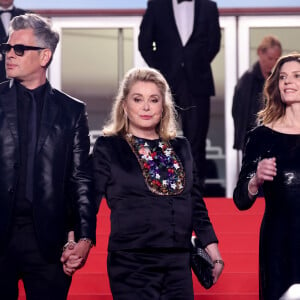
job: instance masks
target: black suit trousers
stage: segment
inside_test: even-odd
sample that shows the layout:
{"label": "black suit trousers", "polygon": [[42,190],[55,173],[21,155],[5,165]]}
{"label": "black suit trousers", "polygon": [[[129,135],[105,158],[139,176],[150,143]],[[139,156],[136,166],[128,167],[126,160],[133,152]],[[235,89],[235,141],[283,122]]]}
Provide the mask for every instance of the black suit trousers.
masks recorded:
{"label": "black suit trousers", "polygon": [[174,249],[154,249],[140,250],[136,250],[109,252],[107,261],[108,267],[108,272],[111,290],[114,300],[194,300],[192,274],[190,264],[190,254],[187,250],[177,251]]}
{"label": "black suit trousers", "polygon": [[67,295],[71,282],[71,278],[64,273],[61,262],[51,263],[47,262],[42,256],[36,240],[34,229],[32,224],[14,225],[12,232],[6,251],[0,255],[0,299],[11,300],[18,300],[18,281],[22,279],[24,286],[27,300],[63,300],[67,299]]}
{"label": "black suit trousers", "polygon": [[200,180],[203,186],[206,175],[206,141],[209,127],[210,117],[210,97],[206,95],[196,94],[192,93],[186,78],[183,75],[174,88],[173,89],[174,98],[177,106],[177,110],[181,118],[181,122],[183,134],[189,141],[191,145],[192,152],[196,166],[196,169]]}

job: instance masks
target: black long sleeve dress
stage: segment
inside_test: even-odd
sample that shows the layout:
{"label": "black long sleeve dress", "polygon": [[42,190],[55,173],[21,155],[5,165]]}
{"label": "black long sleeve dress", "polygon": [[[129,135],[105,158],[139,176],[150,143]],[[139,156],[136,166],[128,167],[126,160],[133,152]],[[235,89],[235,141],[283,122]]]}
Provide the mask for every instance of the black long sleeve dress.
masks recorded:
{"label": "black long sleeve dress", "polygon": [[247,186],[250,178],[254,175],[259,161],[264,158],[271,157],[276,157],[277,169],[277,174],[273,181],[265,181],[263,185],[263,190],[266,207],[260,230],[259,261],[260,299],[267,300],[272,300],[279,299],[286,290],[294,283],[300,283],[300,167],[300,134],[286,134],[278,132],[264,126],[260,126],[250,132],[247,139],[245,151],[243,159],[242,167],[237,185],[234,191],[233,199],[237,207],[241,210],[249,209],[255,201],[255,198],[251,200],[248,196]]}

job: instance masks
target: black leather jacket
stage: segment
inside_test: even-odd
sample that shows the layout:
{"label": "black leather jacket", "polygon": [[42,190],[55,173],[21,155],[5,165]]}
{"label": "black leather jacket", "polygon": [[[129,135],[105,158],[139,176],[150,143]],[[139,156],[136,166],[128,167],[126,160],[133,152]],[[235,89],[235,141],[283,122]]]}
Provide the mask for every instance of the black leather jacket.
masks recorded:
{"label": "black leather jacket", "polygon": [[[95,241],[96,213],[95,205],[91,196],[93,183],[89,165],[89,132],[85,110],[85,106],[82,102],[54,89],[49,85],[45,98],[41,119],[39,139],[38,138],[34,180],[34,197],[32,205],[33,215],[33,220],[39,244],[44,255],[50,260],[54,260],[60,257],[62,247],[65,242],[66,234],[69,229],[71,217],[77,238],[86,237]],[[0,249],[4,248],[10,233],[9,229],[12,223],[16,188],[19,177],[20,156],[19,151],[19,141],[17,121],[17,107],[16,86],[7,81],[0,84],[0,198]]]}

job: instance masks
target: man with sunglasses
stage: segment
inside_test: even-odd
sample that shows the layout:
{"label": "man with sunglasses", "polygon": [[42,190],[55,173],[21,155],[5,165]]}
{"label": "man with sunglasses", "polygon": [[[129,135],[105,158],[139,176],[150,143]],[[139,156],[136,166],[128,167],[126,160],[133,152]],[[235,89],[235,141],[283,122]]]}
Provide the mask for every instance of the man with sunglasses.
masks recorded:
{"label": "man with sunglasses", "polygon": [[[0,256],[0,299],[18,300],[18,279],[23,281],[27,300],[66,300],[71,280],[71,276],[76,269],[84,265],[90,249],[95,241],[96,213],[95,204],[92,200],[92,177],[90,173],[89,153],[90,143],[86,112],[84,103],[52,88],[46,77],[46,73],[59,39],[58,33],[54,31],[46,20],[35,14],[25,14],[14,18],[11,22],[8,41],[0,49],[5,58],[7,76],[11,80],[0,83]],[[74,231],[76,240],[68,240],[69,231]]]}
{"label": "man with sunglasses", "polygon": [[[25,14],[27,11],[23,9],[15,7],[14,5],[14,1],[12,0],[0,0],[0,43],[6,43],[8,38],[8,29],[10,20],[14,17],[23,14]],[[5,63],[4,57],[0,52],[0,82],[6,80]]]}

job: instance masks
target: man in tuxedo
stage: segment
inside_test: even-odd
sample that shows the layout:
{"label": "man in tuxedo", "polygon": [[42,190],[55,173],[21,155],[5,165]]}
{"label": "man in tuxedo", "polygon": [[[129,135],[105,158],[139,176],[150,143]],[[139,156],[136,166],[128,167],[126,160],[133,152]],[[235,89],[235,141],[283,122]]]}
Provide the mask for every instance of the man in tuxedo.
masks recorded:
{"label": "man in tuxedo", "polygon": [[216,3],[209,0],[149,0],[147,8],[140,26],[140,32],[138,40],[139,49],[144,59],[148,65],[161,71],[170,85],[181,119],[183,134],[187,137],[191,144],[198,175],[204,186],[205,174],[205,151],[210,115],[210,96],[215,94],[211,63],[218,52],[220,48],[221,33],[219,23],[219,15]]}
{"label": "man in tuxedo", "polygon": [[[0,17],[1,15],[0,22],[0,43],[6,43],[8,38],[8,29],[10,20],[14,17],[26,13],[26,11],[20,8],[15,7],[13,3],[15,2],[12,0],[0,0]],[[1,53],[0,55],[0,82],[6,80],[5,64],[4,57]]]}
{"label": "man in tuxedo", "polygon": [[[10,24],[8,43],[1,45],[1,51],[5,58],[6,70],[9,81],[5,81],[0,84],[0,171],[2,175],[0,181],[0,299],[13,300],[18,299],[18,279],[23,280],[27,300],[66,300],[73,271],[83,265],[95,240],[96,216],[96,206],[93,200],[93,184],[89,156],[90,143],[85,104],[51,87],[46,77],[46,73],[59,39],[59,35],[46,20],[35,14],[25,14],[13,18]],[[70,231],[74,232],[76,240],[67,240]],[[61,264],[62,250],[68,251],[63,256]]]}

